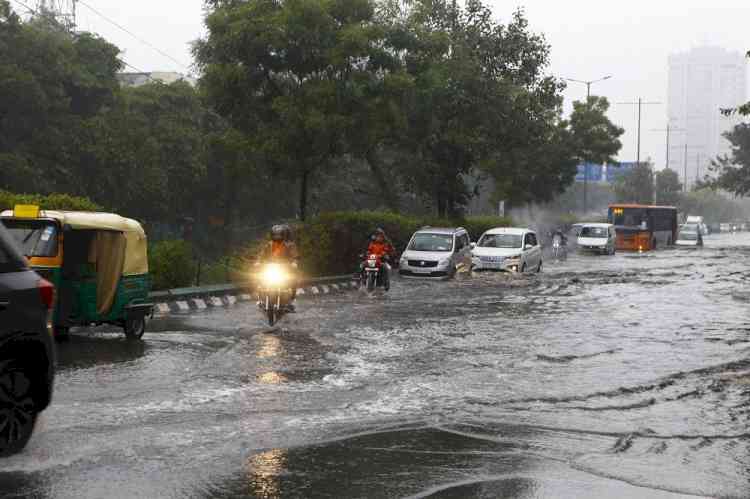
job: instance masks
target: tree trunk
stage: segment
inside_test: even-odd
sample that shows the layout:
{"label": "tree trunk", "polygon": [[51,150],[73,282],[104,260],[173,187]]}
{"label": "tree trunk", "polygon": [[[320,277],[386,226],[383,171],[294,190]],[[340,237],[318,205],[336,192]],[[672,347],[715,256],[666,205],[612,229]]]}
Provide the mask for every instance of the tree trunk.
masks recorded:
{"label": "tree trunk", "polygon": [[300,221],[305,221],[307,214],[308,192],[309,177],[310,173],[306,168],[302,173],[300,179],[299,215]]}
{"label": "tree trunk", "polygon": [[230,255],[233,243],[233,237],[232,230],[238,194],[238,180],[234,174],[227,175],[226,195],[227,193],[224,217],[224,243],[225,255]]}
{"label": "tree trunk", "polygon": [[398,197],[393,188],[389,183],[381,166],[375,148],[368,150],[365,156],[370,168],[371,172],[374,176],[387,207],[394,212],[399,212],[399,202]]}

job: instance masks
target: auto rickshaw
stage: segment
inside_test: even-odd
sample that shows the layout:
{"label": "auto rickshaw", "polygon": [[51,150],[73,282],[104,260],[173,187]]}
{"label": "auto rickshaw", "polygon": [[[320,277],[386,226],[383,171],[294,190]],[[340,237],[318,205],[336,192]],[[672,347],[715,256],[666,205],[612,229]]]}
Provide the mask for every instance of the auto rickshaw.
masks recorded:
{"label": "auto rickshaw", "polygon": [[147,240],[144,230],[138,222],[115,214],[42,210],[35,206],[19,205],[12,210],[0,213],[0,220],[10,231],[28,259],[32,268],[54,285],[57,293],[52,322],[56,337],[65,339],[71,327],[91,326],[109,324],[121,327],[128,339],[140,339],[145,331],[146,318],[152,313],[153,304],[149,302],[150,278],[148,271]]}

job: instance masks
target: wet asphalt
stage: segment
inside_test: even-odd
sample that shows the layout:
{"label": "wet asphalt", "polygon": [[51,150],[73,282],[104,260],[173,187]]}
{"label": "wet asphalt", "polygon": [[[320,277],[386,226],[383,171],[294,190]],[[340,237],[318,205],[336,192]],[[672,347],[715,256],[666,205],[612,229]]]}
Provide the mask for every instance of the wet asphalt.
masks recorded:
{"label": "wet asphalt", "polygon": [[117,334],[76,332],[69,343],[59,345],[59,366],[54,403],[43,415],[25,453],[0,462],[0,498],[274,498],[278,497],[603,498],[750,497],[750,234],[708,236],[705,249],[604,256],[573,256],[561,263],[546,261],[543,274],[516,277],[496,274],[463,275],[451,282],[396,280],[390,295],[370,297],[354,292],[299,301],[298,313],[283,320],[282,329],[265,329],[260,313],[251,304],[153,321],[143,343],[128,343]]}

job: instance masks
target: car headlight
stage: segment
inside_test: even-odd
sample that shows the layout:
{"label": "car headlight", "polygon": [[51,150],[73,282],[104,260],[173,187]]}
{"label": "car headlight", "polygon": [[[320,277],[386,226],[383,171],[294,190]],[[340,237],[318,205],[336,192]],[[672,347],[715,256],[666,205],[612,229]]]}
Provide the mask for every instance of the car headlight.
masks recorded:
{"label": "car headlight", "polygon": [[505,264],[508,265],[516,265],[520,264],[521,259],[520,256],[514,256],[505,259]]}
{"label": "car headlight", "polygon": [[289,274],[281,265],[275,264],[268,264],[263,270],[261,274],[261,280],[265,285],[274,286],[285,284],[289,279]]}
{"label": "car headlight", "polygon": [[443,267],[446,266],[448,266],[451,262],[451,261],[450,257],[439,262],[439,266]]}

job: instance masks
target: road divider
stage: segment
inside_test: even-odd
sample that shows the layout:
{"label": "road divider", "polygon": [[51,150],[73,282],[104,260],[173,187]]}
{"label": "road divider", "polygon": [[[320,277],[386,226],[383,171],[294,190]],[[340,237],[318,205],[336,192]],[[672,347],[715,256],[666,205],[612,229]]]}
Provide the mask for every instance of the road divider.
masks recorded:
{"label": "road divider", "polygon": [[[239,303],[250,302],[254,300],[254,283],[249,282],[244,284],[227,284],[181,288],[163,291],[152,292],[149,297],[155,305],[154,310],[154,316],[162,316],[234,306]],[[298,296],[319,296],[343,292],[358,288],[359,284],[351,275],[309,279],[303,280],[302,285],[297,291]]]}

